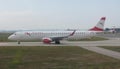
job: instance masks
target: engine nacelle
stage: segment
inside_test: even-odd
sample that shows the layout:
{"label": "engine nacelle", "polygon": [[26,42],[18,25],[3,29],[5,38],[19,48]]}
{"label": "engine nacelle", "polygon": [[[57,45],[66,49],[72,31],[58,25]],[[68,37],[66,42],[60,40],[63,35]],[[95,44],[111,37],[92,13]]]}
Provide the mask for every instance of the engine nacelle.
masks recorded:
{"label": "engine nacelle", "polygon": [[50,38],[44,38],[42,39],[43,43],[44,43],[48,44],[52,42],[52,39]]}

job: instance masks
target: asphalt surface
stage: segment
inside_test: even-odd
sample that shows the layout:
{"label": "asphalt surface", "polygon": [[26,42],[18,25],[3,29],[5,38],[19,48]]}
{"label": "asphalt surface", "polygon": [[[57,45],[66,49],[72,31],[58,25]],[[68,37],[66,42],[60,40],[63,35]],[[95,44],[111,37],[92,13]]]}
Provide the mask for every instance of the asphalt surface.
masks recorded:
{"label": "asphalt surface", "polygon": [[21,42],[21,44],[17,44],[17,42],[0,42],[0,46],[78,46],[91,51],[101,54],[111,57],[115,58],[116,59],[120,59],[120,52],[118,52],[106,49],[99,47],[100,46],[120,46],[120,39],[113,39],[111,40],[97,41],[62,41],[61,44],[58,45],[53,43],[54,44],[44,44],[41,42]]}
{"label": "asphalt surface", "polygon": [[17,44],[17,42],[0,42],[0,46],[120,46],[120,39],[113,39],[115,40],[111,40],[97,41],[61,41],[61,44],[53,44],[55,43],[49,44],[45,44],[41,42],[21,42],[21,44]]}

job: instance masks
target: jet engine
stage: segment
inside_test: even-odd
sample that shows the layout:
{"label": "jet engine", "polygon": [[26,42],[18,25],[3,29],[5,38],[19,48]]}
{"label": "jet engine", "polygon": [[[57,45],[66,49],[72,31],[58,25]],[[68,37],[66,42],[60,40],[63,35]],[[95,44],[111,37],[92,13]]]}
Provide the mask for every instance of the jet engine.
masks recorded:
{"label": "jet engine", "polygon": [[52,42],[52,39],[50,38],[44,38],[43,37],[42,42],[48,44]]}

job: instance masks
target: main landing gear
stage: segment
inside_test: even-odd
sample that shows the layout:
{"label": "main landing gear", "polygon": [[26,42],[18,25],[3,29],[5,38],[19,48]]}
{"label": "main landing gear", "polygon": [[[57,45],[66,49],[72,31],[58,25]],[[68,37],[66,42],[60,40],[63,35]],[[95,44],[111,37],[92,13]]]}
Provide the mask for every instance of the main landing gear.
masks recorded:
{"label": "main landing gear", "polygon": [[60,42],[61,41],[57,40],[56,39],[55,44],[60,44]]}

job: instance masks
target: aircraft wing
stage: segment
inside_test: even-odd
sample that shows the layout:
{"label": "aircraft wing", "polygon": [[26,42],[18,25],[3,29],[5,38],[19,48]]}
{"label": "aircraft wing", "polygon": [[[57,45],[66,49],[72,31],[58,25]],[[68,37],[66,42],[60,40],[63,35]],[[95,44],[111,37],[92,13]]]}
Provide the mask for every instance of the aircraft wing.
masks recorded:
{"label": "aircraft wing", "polygon": [[50,38],[54,41],[58,40],[62,40],[62,39],[70,37],[68,36],[73,36],[74,35],[76,30],[74,30],[71,34],[64,36],[52,36],[48,37]]}

